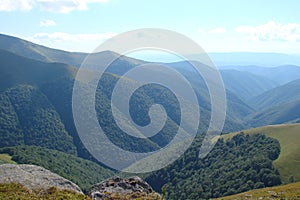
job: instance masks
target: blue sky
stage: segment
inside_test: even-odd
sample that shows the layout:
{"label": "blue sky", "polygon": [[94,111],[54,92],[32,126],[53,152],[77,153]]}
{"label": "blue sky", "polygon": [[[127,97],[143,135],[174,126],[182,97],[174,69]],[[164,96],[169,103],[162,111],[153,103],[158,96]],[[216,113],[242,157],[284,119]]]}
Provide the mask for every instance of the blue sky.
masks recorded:
{"label": "blue sky", "polygon": [[62,0],[0,0],[0,33],[16,36],[28,40],[51,47],[72,51],[90,52],[105,40],[120,33],[140,28],[160,28],[169,29],[184,34],[197,42],[208,52],[276,52],[294,54],[300,54],[300,1],[294,0],[254,0],[250,1],[242,0],[209,0],[205,1],[197,0],[182,1],[175,0]]}

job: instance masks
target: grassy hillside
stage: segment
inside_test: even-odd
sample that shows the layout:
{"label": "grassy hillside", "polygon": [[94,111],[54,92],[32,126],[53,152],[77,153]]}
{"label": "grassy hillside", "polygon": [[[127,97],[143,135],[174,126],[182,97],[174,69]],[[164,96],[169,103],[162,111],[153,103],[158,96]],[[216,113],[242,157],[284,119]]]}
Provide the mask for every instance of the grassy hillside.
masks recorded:
{"label": "grassy hillside", "polygon": [[275,200],[290,199],[300,199],[300,182],[296,183],[294,183],[281,186],[271,187],[260,189],[253,190],[239,194],[228,196],[226,197],[218,198],[218,200],[230,200],[249,199],[271,199]]}
{"label": "grassy hillside", "polygon": [[7,163],[12,164],[16,164],[16,162],[12,160],[12,156],[11,156],[8,154],[0,154],[0,164],[6,164]]}
{"label": "grassy hillside", "polygon": [[[13,184],[0,184],[0,199],[3,200],[16,200],[14,199],[23,200],[42,200],[40,199],[47,200],[91,200],[91,198],[85,195],[79,194],[72,192],[64,190],[59,190],[55,188],[51,188],[46,191],[31,191],[25,188],[21,185],[11,183]],[[155,193],[151,193],[146,196],[137,192],[138,193],[134,193],[126,195],[121,195],[115,194],[114,196],[113,194],[111,198],[104,198],[107,200],[162,200],[162,198],[159,194]]]}
{"label": "grassy hillside", "polygon": [[96,164],[96,163],[73,156],[59,151],[33,146],[19,146],[17,147],[8,147],[0,149],[0,159],[5,158],[7,162],[13,161],[20,164],[32,164],[36,165],[41,166],[65,178],[70,180],[80,186],[83,191],[87,191],[92,185],[112,176],[114,173],[110,170]]}
{"label": "grassy hillside", "polygon": [[[249,134],[261,133],[273,138],[277,139],[279,142],[281,147],[281,151],[279,157],[274,162],[275,167],[279,170],[283,183],[289,183],[291,178],[295,181],[300,181],[300,142],[299,144],[300,138],[300,123],[296,124],[274,125],[257,128],[245,130],[242,132]],[[238,133],[232,133],[230,134],[222,136],[227,139],[232,137]]]}
{"label": "grassy hillside", "polygon": [[25,188],[21,185],[12,183],[8,184],[4,184],[2,182],[0,185],[0,199],[3,200],[10,200],[14,199],[23,200],[40,200],[38,199],[49,200],[59,199],[70,200],[90,200],[90,198],[84,195],[75,193],[73,192],[63,190],[59,190],[55,188],[50,188],[49,190],[45,191],[31,191]]}

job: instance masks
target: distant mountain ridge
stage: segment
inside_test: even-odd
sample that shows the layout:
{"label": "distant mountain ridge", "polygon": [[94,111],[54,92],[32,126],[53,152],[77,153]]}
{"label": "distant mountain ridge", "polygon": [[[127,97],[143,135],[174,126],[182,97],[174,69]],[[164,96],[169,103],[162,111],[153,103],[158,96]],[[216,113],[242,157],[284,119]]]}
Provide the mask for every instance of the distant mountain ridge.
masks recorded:
{"label": "distant mountain ridge", "polygon": [[236,65],[241,66],[245,66],[252,65],[270,67],[274,67],[282,65],[296,65],[300,66],[300,54],[288,54],[278,53],[248,52],[230,52],[226,53],[208,53],[211,58],[215,64],[215,65],[220,66],[232,66]]}
{"label": "distant mountain ridge", "polygon": [[77,64],[82,62],[86,55],[85,53],[72,53],[60,50],[54,49],[49,48],[41,45],[38,45],[28,41],[11,36],[0,34],[0,49],[6,50],[21,56],[45,62],[57,62],[69,64],[76,66]]}
{"label": "distant mountain ridge", "polygon": [[276,65],[273,67],[265,67],[253,65],[245,65],[247,66],[239,65],[233,65],[229,66],[221,66],[220,69],[223,70],[237,70],[243,72],[249,72],[249,73],[263,77],[268,80],[270,80],[276,83],[277,84],[282,85],[294,80],[300,79],[300,65]]}
{"label": "distant mountain ridge", "polygon": [[289,82],[289,83],[286,84],[272,89],[258,96],[251,99],[248,103],[253,107],[261,110],[262,109],[270,108],[270,107],[279,105],[285,103],[289,103],[295,101],[300,100],[300,79]]}
{"label": "distant mountain ridge", "polygon": [[227,70],[220,70],[224,83],[225,87],[236,95],[244,101],[247,102],[249,99],[259,95],[269,90],[278,86],[279,84],[272,80],[270,80],[261,75],[257,75],[243,71],[229,69]]}
{"label": "distant mountain ridge", "polygon": [[299,115],[300,107],[300,100],[296,101],[284,103],[283,103],[277,106],[275,106],[265,109],[262,110],[250,115],[245,119],[249,126],[250,127],[257,127],[267,125],[281,124],[294,123],[300,123],[300,113]]}
{"label": "distant mountain ridge", "polygon": [[273,124],[292,123],[296,123],[300,121],[300,79],[298,79],[285,84],[267,91],[249,100],[248,99],[248,104],[255,108],[256,112],[250,115],[245,119],[250,127],[256,127],[260,126]]}
{"label": "distant mountain ridge", "polygon": [[[79,52],[69,52],[61,50],[49,48],[42,45],[35,44],[31,42],[12,36],[0,34],[0,48],[14,53],[22,56],[46,62],[60,62],[79,67],[82,62],[89,53]],[[215,53],[213,52],[208,54],[217,67],[225,66],[243,65],[242,66],[252,65],[270,67],[274,67],[282,65],[296,65],[300,66],[300,55],[294,54],[293,55],[280,53],[269,53],[247,52],[231,52]],[[130,58],[134,60],[138,60],[140,59]]]}
{"label": "distant mountain ridge", "polygon": [[[119,56],[117,53],[109,51],[100,52],[91,54],[87,53],[75,52],[69,52],[61,50],[54,49],[33,43],[16,37],[0,34],[0,49],[11,52],[20,56],[44,62],[49,62],[51,63],[55,62],[60,63],[64,63],[71,66],[80,67],[85,58],[89,55],[92,56],[88,59],[92,63],[86,63],[86,65],[96,66],[98,64],[97,61],[107,59],[118,58]],[[127,57],[127,61],[134,63],[139,63],[139,60],[132,58]]]}

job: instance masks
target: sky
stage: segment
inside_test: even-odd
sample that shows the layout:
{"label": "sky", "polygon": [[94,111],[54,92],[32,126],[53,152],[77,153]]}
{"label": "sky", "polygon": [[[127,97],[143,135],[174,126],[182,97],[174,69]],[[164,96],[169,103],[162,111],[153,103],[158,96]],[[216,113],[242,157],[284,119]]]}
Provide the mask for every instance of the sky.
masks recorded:
{"label": "sky", "polygon": [[0,0],[0,33],[19,37],[45,46],[70,51],[91,52],[105,40],[124,32],[142,28],[160,28],[172,30],[185,35],[195,41],[207,52],[271,52],[291,54],[300,54],[300,1],[296,0],[218,0],[188,0],[184,1],[180,0]]}

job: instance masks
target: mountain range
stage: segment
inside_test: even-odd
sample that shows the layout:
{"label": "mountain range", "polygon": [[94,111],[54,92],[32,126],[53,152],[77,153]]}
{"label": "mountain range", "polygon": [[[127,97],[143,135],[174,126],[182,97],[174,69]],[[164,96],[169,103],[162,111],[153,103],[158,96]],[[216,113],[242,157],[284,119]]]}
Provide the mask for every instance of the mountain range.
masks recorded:
{"label": "mountain range", "polygon": [[[55,171],[69,178],[77,184],[87,188],[87,184],[91,184],[86,178],[80,179],[75,175],[82,170],[92,170],[83,176],[95,176],[97,180],[117,173],[95,159],[86,149],[82,143],[75,126],[72,111],[72,93],[76,74],[86,56],[91,56],[87,64],[94,71],[107,60],[116,59],[98,83],[95,107],[99,123],[111,141],[125,150],[137,152],[154,151],[165,146],[171,141],[180,125],[180,105],[172,93],[165,88],[155,85],[151,87],[143,87],[135,92],[130,101],[131,116],[136,123],[144,125],[149,124],[150,119],[147,113],[152,104],[158,103],[164,106],[167,113],[165,126],[157,135],[147,138],[136,138],[123,132],[114,120],[110,101],[114,87],[119,80],[129,84],[133,81],[122,77],[125,73],[141,64],[150,63],[145,61],[119,55],[115,52],[107,51],[92,54],[63,51],[46,47],[17,38],[5,35],[0,35],[0,153],[11,155],[13,160],[19,163],[36,164]],[[192,198],[179,189],[181,184],[186,191],[191,189],[189,185],[195,181],[190,174],[197,173],[204,176],[198,177],[203,183],[198,189],[204,195],[194,197],[208,198],[229,195],[251,189],[277,185],[286,180],[281,178],[278,171],[273,163],[280,154],[280,140],[263,136],[246,136],[242,134],[235,137],[229,142],[221,141],[217,144],[217,148],[205,159],[199,160],[196,154],[199,143],[194,143],[184,156],[167,168],[144,176],[158,192],[164,184],[169,185],[171,192],[169,198],[180,195],[181,199]],[[249,128],[277,124],[300,123],[300,66],[290,64],[298,64],[298,56],[275,55],[276,59],[271,61],[279,65],[263,67],[249,64],[252,59],[260,60],[262,55],[253,53],[249,58],[244,54],[239,54],[243,61],[237,59],[235,63],[227,63],[222,61],[223,57],[227,55],[215,54],[216,61],[226,89],[227,111],[223,133],[236,132]],[[190,63],[185,61],[173,63],[163,63],[183,75],[190,83],[195,92],[200,108],[200,123],[196,142],[202,141],[203,137],[202,133],[206,131],[211,117],[210,113],[211,109],[210,96],[204,80],[191,67]],[[64,167],[47,159],[45,152],[52,158],[58,156],[60,160],[69,159],[73,163],[79,163],[75,170],[64,171]],[[204,183],[211,184],[209,176],[216,176],[217,183],[215,192],[209,188]],[[244,165],[234,171],[239,165],[231,165],[230,160],[238,162],[245,161]],[[252,174],[245,169],[251,170],[261,174],[254,179],[248,178]],[[226,163],[224,170],[228,170],[227,175],[216,170]],[[236,180],[233,172],[240,173],[242,178]],[[232,184],[221,185],[225,179],[230,180]],[[262,162],[264,166],[255,166],[254,162]],[[222,157],[217,156],[222,151],[227,153]],[[184,129],[184,133],[188,135],[190,130]],[[272,57],[271,53],[262,56]],[[269,151],[266,147],[275,148]],[[261,60],[258,65],[265,63]],[[249,63],[244,60],[250,58]],[[261,150],[266,152],[260,155]],[[34,155],[31,159],[29,154]]]}

